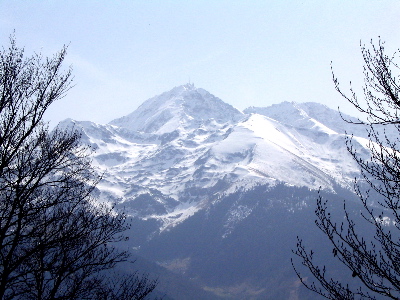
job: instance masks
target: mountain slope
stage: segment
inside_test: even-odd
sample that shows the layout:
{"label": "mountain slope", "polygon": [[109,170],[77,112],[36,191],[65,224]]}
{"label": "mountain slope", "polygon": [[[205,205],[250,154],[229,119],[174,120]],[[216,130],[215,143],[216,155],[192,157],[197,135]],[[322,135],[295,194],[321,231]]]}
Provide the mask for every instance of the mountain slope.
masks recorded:
{"label": "mountain slope", "polygon": [[[357,165],[347,151],[345,131],[351,132],[353,125],[345,123],[339,113],[317,103],[284,103],[263,108],[248,108],[243,113],[204,90],[185,84],[148,100],[132,113],[103,125],[91,122],[65,121],[58,126],[81,128],[83,142],[97,148],[93,162],[103,176],[97,191],[99,200],[116,203],[118,208],[123,208],[132,219],[131,247],[141,255],[176,273],[189,278],[204,290],[229,299],[286,299],[289,293],[303,295],[287,260],[290,255],[290,243],[295,243],[296,229],[302,230],[314,240],[318,235],[312,229],[313,204],[319,188],[327,195],[336,199],[340,209],[340,197],[354,198],[352,191],[353,181],[360,173]],[[367,141],[363,129],[357,129],[354,144],[363,158],[368,159]],[[278,281],[286,282],[275,292],[268,290]],[[276,241],[276,246],[264,242],[269,239]],[[235,259],[244,259],[245,263]]]}

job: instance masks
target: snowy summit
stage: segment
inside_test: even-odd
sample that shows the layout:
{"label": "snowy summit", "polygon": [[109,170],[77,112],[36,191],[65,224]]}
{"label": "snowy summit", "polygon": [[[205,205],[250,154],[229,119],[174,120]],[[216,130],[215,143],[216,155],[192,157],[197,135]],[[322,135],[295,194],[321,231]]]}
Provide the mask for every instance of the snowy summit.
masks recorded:
{"label": "snowy summit", "polygon": [[187,84],[182,86],[176,87],[169,91],[145,101],[139,108],[132,113],[128,115],[110,122],[110,124],[136,131],[159,134],[170,132],[179,129],[185,129],[197,127],[203,122],[212,120],[218,123],[234,122],[238,117],[242,116],[242,113],[205,90],[200,88],[195,88],[193,84]]}

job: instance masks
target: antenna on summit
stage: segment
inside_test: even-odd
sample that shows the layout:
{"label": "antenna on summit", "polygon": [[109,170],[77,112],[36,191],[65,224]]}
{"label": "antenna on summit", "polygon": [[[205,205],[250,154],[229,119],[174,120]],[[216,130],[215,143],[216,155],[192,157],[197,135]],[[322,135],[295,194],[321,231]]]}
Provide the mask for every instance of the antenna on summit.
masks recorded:
{"label": "antenna on summit", "polygon": [[187,87],[191,89],[194,88],[194,85],[191,81],[190,77],[189,76],[188,81]]}

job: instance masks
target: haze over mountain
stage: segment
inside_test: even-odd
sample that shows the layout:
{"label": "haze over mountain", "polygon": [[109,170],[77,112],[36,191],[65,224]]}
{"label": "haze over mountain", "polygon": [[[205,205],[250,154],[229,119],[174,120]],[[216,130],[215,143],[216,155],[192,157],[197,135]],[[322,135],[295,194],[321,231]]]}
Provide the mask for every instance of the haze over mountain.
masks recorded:
{"label": "haze over mountain", "polygon": [[[331,198],[351,197],[354,178],[360,175],[359,168],[347,151],[345,131],[355,133],[353,140],[363,158],[368,158],[366,134],[363,129],[347,123],[341,119],[356,120],[318,103],[301,103],[287,102],[262,108],[250,107],[241,112],[205,90],[186,84],[147,100],[134,112],[105,124],[67,120],[58,126],[81,128],[84,142],[95,147],[94,163],[104,178],[98,186],[98,196],[101,201],[115,202],[118,207],[123,207],[133,220],[131,246],[139,254],[174,272],[182,274],[216,297],[227,297],[231,299],[290,299],[307,299],[287,261],[290,257],[290,247],[296,243],[293,228],[304,230],[315,239],[312,224],[313,205],[318,188]],[[280,265],[273,276],[270,269]],[[272,288],[278,280],[283,286]]]}

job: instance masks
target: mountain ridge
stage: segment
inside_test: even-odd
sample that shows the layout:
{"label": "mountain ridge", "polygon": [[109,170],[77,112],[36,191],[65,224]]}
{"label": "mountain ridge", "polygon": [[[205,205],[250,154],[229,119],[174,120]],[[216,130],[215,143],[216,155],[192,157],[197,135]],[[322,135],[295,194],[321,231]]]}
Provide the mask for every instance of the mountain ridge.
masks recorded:
{"label": "mountain ridge", "polygon": [[[303,128],[310,128],[313,126],[318,126],[322,125],[338,133],[345,134],[346,132],[350,132],[356,136],[367,138],[368,134],[364,127],[352,123],[358,123],[359,119],[338,111],[333,110],[325,105],[319,103],[311,102],[298,103],[294,102],[283,102],[279,104],[274,104],[268,107],[248,107],[242,112],[247,113],[256,113],[270,117],[291,126]],[[281,113],[284,109],[286,113]]]}
{"label": "mountain ridge", "polygon": [[[358,166],[347,152],[345,144],[346,134],[340,132],[339,120],[343,120],[339,113],[319,104],[311,103],[300,104],[286,102],[264,108],[249,108],[242,113],[206,91],[187,83],[146,101],[134,112],[104,125],[91,122],[66,121],[82,129],[83,142],[97,148],[93,163],[105,177],[98,187],[101,200],[115,202],[125,206],[130,215],[148,219],[157,219],[161,230],[178,224],[207,206],[212,198],[261,185],[273,186],[279,183],[312,189],[320,188],[333,191],[335,184],[351,190],[354,177],[360,176]],[[364,148],[363,154],[367,155],[364,138],[358,137],[359,147]],[[324,118],[329,120],[328,127],[322,123]],[[318,107],[323,109],[318,116]]]}

